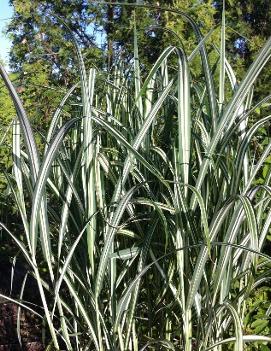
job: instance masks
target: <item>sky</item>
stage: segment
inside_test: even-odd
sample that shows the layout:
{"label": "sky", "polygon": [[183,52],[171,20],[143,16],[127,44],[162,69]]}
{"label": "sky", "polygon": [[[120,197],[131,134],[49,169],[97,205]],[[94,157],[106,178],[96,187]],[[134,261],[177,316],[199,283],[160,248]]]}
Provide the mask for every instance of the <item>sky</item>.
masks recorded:
{"label": "sky", "polygon": [[9,6],[9,0],[0,0],[0,59],[5,61],[4,62],[7,68],[8,66],[8,55],[10,47],[10,41],[9,41],[5,32],[5,28],[8,23],[9,20],[12,15],[12,7]]}

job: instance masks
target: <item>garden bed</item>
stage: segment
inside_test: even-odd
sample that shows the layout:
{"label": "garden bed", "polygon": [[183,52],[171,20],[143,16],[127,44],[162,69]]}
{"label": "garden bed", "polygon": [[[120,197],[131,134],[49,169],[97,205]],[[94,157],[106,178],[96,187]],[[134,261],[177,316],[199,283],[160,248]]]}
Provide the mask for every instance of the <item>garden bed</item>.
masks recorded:
{"label": "garden bed", "polygon": [[[14,303],[6,299],[2,298],[0,300],[0,351],[15,351],[19,350],[32,351],[43,351],[44,347],[41,341],[42,337],[41,332],[41,320],[32,313],[21,307],[20,320],[20,330],[22,346],[20,345],[17,332],[17,326],[18,306]],[[10,292],[11,280],[11,273],[12,265],[6,261],[0,263],[0,293],[14,298],[18,298],[21,289],[21,285],[25,274],[25,269],[17,264],[16,265],[14,271],[14,277],[11,291]],[[34,286],[30,279],[26,285],[25,292],[25,297],[34,303],[37,298],[37,287]]]}

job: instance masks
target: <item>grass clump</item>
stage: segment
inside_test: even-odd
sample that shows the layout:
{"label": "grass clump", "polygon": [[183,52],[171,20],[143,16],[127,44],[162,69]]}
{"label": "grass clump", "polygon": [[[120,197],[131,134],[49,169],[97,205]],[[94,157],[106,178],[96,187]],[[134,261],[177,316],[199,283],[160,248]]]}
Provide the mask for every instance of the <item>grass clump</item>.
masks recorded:
{"label": "grass clump", "polygon": [[[10,189],[15,199],[23,228],[21,237],[10,231],[7,224],[2,226],[16,244],[28,265],[30,274],[36,279],[43,309],[39,315],[46,323],[52,343],[57,350],[64,342],[66,350],[125,350],[166,349],[191,351],[196,350],[244,350],[247,343],[259,342],[268,343],[271,339],[264,335],[246,334],[244,326],[247,322],[252,295],[268,278],[271,258],[264,253],[265,240],[270,233],[271,211],[270,168],[266,169],[266,164],[271,148],[271,140],[264,146],[260,154],[254,149],[253,138],[257,137],[258,130],[269,123],[270,115],[254,122],[254,110],[269,102],[269,97],[261,101],[253,101],[253,85],[271,54],[271,38],[265,45],[239,85],[225,54],[225,24],[223,19],[221,31],[221,49],[217,50],[219,79],[213,79],[217,74],[209,64],[205,41],[193,20],[185,16],[197,35],[198,45],[189,57],[181,47],[169,47],[164,50],[146,77],[141,76],[135,30],[134,61],[129,68],[123,61],[115,65],[111,72],[100,72],[93,68],[87,71],[79,48],[75,42],[80,71],[77,82],[66,95],[52,117],[50,126],[44,141],[44,152],[38,151],[33,131],[23,105],[2,66],[0,72],[16,108],[17,118],[13,126],[13,173],[7,175]],[[190,67],[191,63],[198,54],[201,58],[202,79],[194,82]],[[33,309],[23,300],[23,286],[20,303],[24,308]],[[265,174],[260,185],[258,179],[264,166]],[[270,309],[265,309],[264,319],[269,321]]]}

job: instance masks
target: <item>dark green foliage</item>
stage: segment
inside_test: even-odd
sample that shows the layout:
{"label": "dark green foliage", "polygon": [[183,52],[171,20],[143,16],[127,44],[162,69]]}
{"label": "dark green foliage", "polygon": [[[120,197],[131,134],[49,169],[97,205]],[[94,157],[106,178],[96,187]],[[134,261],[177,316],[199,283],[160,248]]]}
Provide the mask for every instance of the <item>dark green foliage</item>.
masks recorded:
{"label": "dark green foliage", "polygon": [[[3,173],[3,170],[7,170],[11,165],[11,152],[10,152],[12,145],[12,122],[16,114],[14,107],[7,91],[2,82],[0,84],[0,192],[2,192],[6,187],[7,182]],[[15,79],[15,75],[11,75],[11,79]]]}
{"label": "dark green foliage", "polygon": [[71,43],[71,35],[65,26],[63,20],[74,34],[81,47],[87,62],[99,64],[102,54],[95,41],[94,35],[97,28],[93,20],[94,13],[100,10],[95,6],[87,6],[88,1],[46,1],[28,0],[20,1],[14,0],[10,2],[14,7],[14,15],[8,27],[8,31],[12,37],[11,65],[12,69],[19,73],[18,79],[21,86],[22,95],[28,111],[37,125],[47,123],[50,115],[59,101],[60,97],[66,89],[74,83],[75,76],[78,71],[77,59]]}
{"label": "dark green foliage", "polygon": [[[240,78],[255,58],[257,53],[271,35],[271,2],[268,0],[226,0],[226,7],[227,41],[227,55],[232,58],[234,65],[239,77]],[[266,95],[266,91],[270,91],[271,65],[269,62],[263,72],[255,87],[255,93],[258,97],[262,97]],[[220,14],[222,6],[222,0],[215,1],[215,6],[217,10],[215,17],[218,23],[220,20]]]}

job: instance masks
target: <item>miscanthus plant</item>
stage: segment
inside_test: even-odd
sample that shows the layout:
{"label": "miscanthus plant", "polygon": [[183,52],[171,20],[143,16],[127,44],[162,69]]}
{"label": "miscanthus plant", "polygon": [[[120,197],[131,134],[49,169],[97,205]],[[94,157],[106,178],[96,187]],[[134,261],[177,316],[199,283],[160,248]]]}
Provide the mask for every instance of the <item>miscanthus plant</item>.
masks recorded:
{"label": "miscanthus plant", "polygon": [[[210,67],[206,46],[209,35],[203,38],[196,24],[186,15],[180,14],[194,30],[198,44],[189,57],[181,46],[166,48],[146,76],[141,75],[135,30],[134,58],[131,66],[121,61],[107,73],[85,68],[80,49],[75,43],[78,59],[78,81],[65,96],[52,117],[50,126],[44,139],[44,151],[40,152],[36,145],[34,132],[20,99],[3,68],[0,70],[2,78],[13,100],[17,113],[13,126],[13,173],[6,175],[17,206],[23,230],[11,232],[8,224],[0,224],[17,246],[38,286],[42,310],[24,301],[24,279],[18,304],[41,317],[46,327],[45,340],[51,349],[80,350],[216,350],[244,350],[251,344],[268,344],[271,340],[268,336],[248,335],[244,323],[248,310],[247,301],[253,291],[270,278],[270,257],[263,252],[271,221],[271,169],[265,169],[264,181],[257,181],[271,150],[271,140],[264,145],[260,154],[253,143],[261,128],[268,126],[270,115],[255,121],[255,110],[268,102],[270,95],[260,102],[253,98],[253,86],[271,54],[271,38],[264,46],[239,84],[225,53],[225,19],[221,19],[221,47],[217,49],[217,67]],[[202,79],[194,81],[190,67],[197,54],[201,57]],[[263,318],[268,321],[271,312],[270,307]],[[18,337],[20,327],[18,315]]]}

